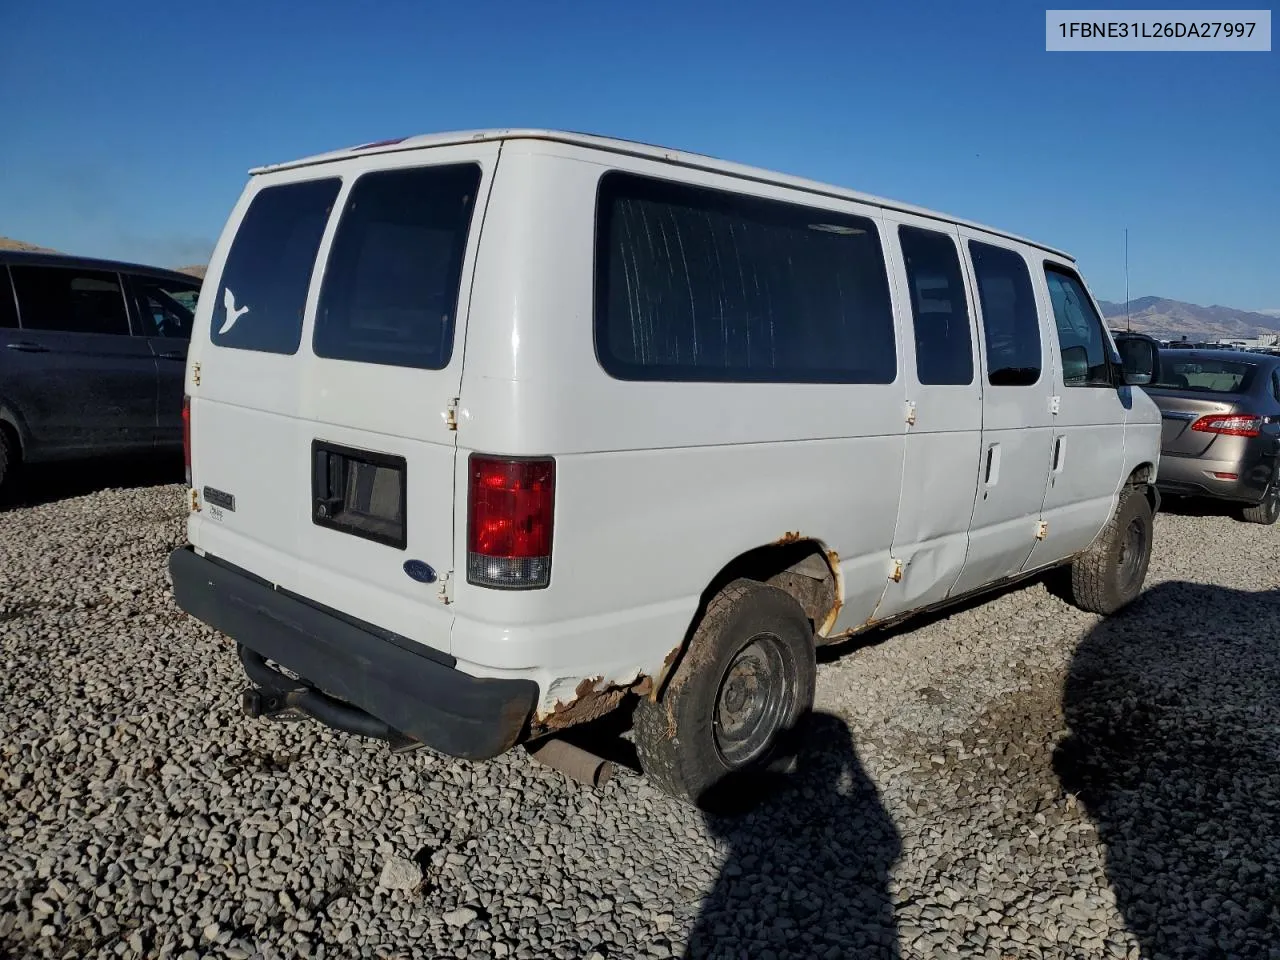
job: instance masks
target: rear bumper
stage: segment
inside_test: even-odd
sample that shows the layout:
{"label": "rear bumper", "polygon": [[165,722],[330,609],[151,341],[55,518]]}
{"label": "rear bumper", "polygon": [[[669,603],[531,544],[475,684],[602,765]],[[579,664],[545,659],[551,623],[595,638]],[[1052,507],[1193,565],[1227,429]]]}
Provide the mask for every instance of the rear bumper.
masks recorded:
{"label": "rear bumper", "polygon": [[535,707],[539,689],[533,680],[476,678],[455,669],[452,656],[354,622],[281,591],[237,568],[199,555],[189,545],[171,552],[169,563],[175,599],[184,611],[225,634],[253,652],[291,670],[315,688],[348,703],[398,731],[448,755],[475,760],[487,759],[506,751],[518,742]]}
{"label": "rear bumper", "polygon": [[[1252,456],[1227,460],[1213,460],[1195,457],[1181,457],[1165,454],[1161,457],[1156,484],[1164,493],[1187,496],[1202,496],[1254,504],[1260,502],[1273,478],[1275,467],[1275,456],[1251,452]],[[1220,479],[1216,473],[1236,475],[1236,479]]]}

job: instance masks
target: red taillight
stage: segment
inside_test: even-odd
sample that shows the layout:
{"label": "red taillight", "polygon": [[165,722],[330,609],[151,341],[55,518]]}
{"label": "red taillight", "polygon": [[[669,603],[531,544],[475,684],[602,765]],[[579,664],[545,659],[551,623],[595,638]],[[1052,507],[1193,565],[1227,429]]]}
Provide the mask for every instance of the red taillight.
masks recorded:
{"label": "red taillight", "polygon": [[1197,431],[1232,436],[1255,437],[1260,434],[1263,420],[1260,416],[1252,414],[1214,414],[1201,417],[1193,423],[1191,429]]}
{"label": "red taillight", "polygon": [[553,459],[506,459],[474,454],[469,459],[468,582],[482,586],[513,589],[545,588],[549,584],[554,506],[555,464]]}
{"label": "red taillight", "polygon": [[191,420],[190,397],[184,395],[182,411],[182,427],[184,463],[186,482],[189,487],[192,480],[191,457]]}

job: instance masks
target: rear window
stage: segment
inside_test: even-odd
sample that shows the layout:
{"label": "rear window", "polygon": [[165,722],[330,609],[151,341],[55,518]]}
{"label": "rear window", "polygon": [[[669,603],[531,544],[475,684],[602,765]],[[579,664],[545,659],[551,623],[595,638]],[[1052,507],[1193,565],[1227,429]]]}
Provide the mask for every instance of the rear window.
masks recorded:
{"label": "rear window", "polygon": [[23,329],[56,331],[80,334],[103,334],[125,336],[130,334],[129,318],[119,277],[115,272],[56,267],[14,265],[11,269]]}
{"label": "rear window", "polygon": [[299,347],[307,291],[324,229],[342,182],[337,177],[264,188],[253,198],[238,230],[227,257],[213,309],[212,341],[219,346],[280,354],[294,354]]}
{"label": "rear window", "polygon": [[313,341],[314,352],[321,357],[425,369],[441,369],[448,365],[452,351],[463,259],[482,171],[474,163],[363,174],[353,186],[333,243],[320,296]]}
{"label": "rear window", "polygon": [[595,326],[596,353],[606,371],[617,378],[636,380],[865,383],[891,383],[896,377],[896,347],[888,284],[878,231],[869,218],[614,172],[602,177],[598,201]]}
{"label": "rear window", "polygon": [[1211,393],[1240,393],[1249,389],[1256,366],[1247,362],[1202,358],[1173,358],[1166,354],[1160,358],[1158,378],[1152,386],[1172,389]]}

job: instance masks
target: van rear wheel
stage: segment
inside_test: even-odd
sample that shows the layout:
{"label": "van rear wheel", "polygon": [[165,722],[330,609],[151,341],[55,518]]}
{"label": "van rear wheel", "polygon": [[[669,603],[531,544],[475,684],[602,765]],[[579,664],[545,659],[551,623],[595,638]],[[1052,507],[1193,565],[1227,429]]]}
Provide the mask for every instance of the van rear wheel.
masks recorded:
{"label": "van rear wheel", "polygon": [[749,580],[736,580],[712,599],[668,685],[657,702],[644,699],[635,713],[635,743],[641,765],[650,781],[667,793],[711,810],[742,801],[767,783],[768,775],[787,769],[794,755],[796,725],[812,709],[816,674],[815,646],[810,622],[797,601],[782,589]]}
{"label": "van rear wheel", "polygon": [[1153,518],[1150,504],[1141,489],[1131,487],[1122,492],[1117,508],[1107,525],[1091,546],[1070,565],[1070,601],[1084,611],[1107,615],[1117,612],[1135,599],[1141,591],[1150,560],[1153,536]]}

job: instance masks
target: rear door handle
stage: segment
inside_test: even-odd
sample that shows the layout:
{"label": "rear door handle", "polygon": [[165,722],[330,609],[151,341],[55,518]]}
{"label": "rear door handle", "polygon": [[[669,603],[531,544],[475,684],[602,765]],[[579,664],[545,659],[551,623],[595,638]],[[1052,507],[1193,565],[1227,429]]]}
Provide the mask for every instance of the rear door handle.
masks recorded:
{"label": "rear door handle", "polygon": [[985,485],[989,487],[998,484],[1000,461],[1000,443],[993,443],[988,446],[985,465],[984,480]]}
{"label": "rear door handle", "polygon": [[168,351],[160,352],[157,356],[162,359],[179,360],[186,360],[186,355],[183,351]]}
{"label": "rear door handle", "polygon": [[49,352],[49,348],[41,344],[25,341],[12,342],[7,344],[8,349],[17,351],[34,353]]}

